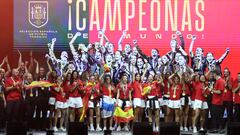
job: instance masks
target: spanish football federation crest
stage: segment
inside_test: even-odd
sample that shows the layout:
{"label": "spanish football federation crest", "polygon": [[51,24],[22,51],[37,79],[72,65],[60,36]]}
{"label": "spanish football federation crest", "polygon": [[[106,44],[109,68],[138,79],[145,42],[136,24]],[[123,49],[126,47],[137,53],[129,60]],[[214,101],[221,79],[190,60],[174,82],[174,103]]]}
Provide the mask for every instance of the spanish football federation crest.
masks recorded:
{"label": "spanish football federation crest", "polygon": [[29,1],[28,6],[28,19],[31,25],[32,25],[37,28],[43,27],[43,26],[47,24],[48,20],[48,1]]}

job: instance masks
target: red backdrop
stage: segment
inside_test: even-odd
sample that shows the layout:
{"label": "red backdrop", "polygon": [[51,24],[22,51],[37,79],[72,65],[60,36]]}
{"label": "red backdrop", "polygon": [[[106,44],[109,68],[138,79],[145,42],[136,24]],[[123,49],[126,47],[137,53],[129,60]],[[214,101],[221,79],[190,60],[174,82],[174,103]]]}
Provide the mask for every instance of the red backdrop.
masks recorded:
{"label": "red backdrop", "polygon": [[[216,58],[219,58],[224,51],[225,51],[226,47],[230,47],[230,53],[223,63],[221,68],[229,67],[235,77],[240,68],[239,60],[240,60],[239,48],[240,38],[240,20],[239,15],[240,17],[240,11],[239,9],[240,5],[240,1],[236,0],[221,0],[217,1],[209,0],[205,2],[205,8],[204,15],[205,19],[204,40],[197,40],[195,46],[195,47],[200,46],[204,48],[205,52],[210,51],[214,53]],[[4,56],[8,55],[12,64],[16,63],[17,59],[17,55],[14,55],[12,49],[13,51],[13,0],[4,1],[2,0],[0,2],[1,7],[0,10],[0,18],[1,16],[0,27],[1,31],[0,38],[1,43],[0,44],[0,60],[2,60]],[[143,40],[139,39],[139,44],[144,43],[144,48],[149,46],[145,44],[148,43],[152,45],[151,47],[157,47],[157,44],[153,44],[146,40],[143,43]],[[161,49],[159,53],[163,54],[171,48],[164,47],[166,48]],[[120,37],[121,33],[120,31],[113,33],[119,37]],[[164,36],[166,41],[170,41],[170,36]],[[186,40],[187,50],[190,40],[185,38]],[[136,24],[130,25],[130,29],[135,27]],[[146,48],[146,53],[150,52],[150,48]],[[125,40],[125,44],[133,39]],[[110,32],[106,32],[107,35],[113,35]],[[183,32],[186,36],[189,32]],[[90,37],[90,40],[95,40]],[[110,36],[110,39],[114,38]],[[160,7],[162,8],[163,3]]]}

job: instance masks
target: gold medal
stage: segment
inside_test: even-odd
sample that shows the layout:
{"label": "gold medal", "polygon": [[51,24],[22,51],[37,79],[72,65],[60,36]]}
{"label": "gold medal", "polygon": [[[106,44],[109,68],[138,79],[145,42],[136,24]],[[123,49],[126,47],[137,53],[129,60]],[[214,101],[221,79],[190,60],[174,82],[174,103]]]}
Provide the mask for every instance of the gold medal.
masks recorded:
{"label": "gold medal", "polygon": [[94,99],[93,95],[91,95],[90,99],[92,99],[90,100]]}
{"label": "gold medal", "polygon": [[176,95],[173,95],[173,98],[176,98]]}
{"label": "gold medal", "polygon": [[184,91],[182,94],[184,97],[186,95]]}
{"label": "gold medal", "polygon": [[227,89],[224,89],[224,93],[227,93]]}
{"label": "gold medal", "polygon": [[33,93],[30,93],[30,97],[33,97]]}
{"label": "gold medal", "polygon": [[41,90],[44,90],[44,87],[41,87]]}

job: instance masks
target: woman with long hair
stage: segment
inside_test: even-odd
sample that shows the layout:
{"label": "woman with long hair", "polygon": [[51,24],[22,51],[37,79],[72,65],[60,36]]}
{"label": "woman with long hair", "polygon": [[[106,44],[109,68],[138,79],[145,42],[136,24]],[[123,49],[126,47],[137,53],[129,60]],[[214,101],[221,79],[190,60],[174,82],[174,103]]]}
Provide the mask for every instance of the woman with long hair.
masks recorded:
{"label": "woman with long hair", "polygon": [[181,81],[182,83],[181,75],[180,75],[176,73],[172,74],[169,78],[169,81],[171,85],[170,90],[170,98],[169,98],[167,111],[166,120],[167,122],[171,122],[173,119],[173,115],[175,115],[175,122],[180,122],[181,114],[181,101],[180,101],[182,93],[182,85]]}
{"label": "woman with long hair", "polygon": [[194,104],[194,109],[195,113],[192,124],[193,126],[193,133],[197,133],[197,129],[196,124],[197,126],[199,115],[200,117],[200,130],[203,131],[204,129],[205,120],[206,112],[207,108],[208,110],[207,98],[206,98],[209,93],[210,95],[210,92],[206,83],[206,77],[203,75],[202,75],[197,76],[197,77],[193,83],[193,88],[194,88],[196,92]]}
{"label": "woman with long hair", "polygon": [[101,131],[102,129],[100,127],[100,106],[99,102],[100,102],[99,98],[100,94],[99,84],[98,77],[97,79],[93,73],[92,75],[90,75],[87,85],[88,92],[90,92],[90,97],[88,105],[89,113],[90,129],[90,131],[94,131],[93,120],[93,116],[95,110],[96,118],[96,131]]}
{"label": "woman with long hair", "polygon": [[134,113],[134,117],[135,115],[134,121],[136,122],[140,122],[142,121],[142,117],[145,106],[145,102],[144,97],[142,94],[143,92],[142,83],[141,79],[142,81],[143,76],[141,77],[141,74],[137,73],[135,75],[133,71],[133,77],[132,81],[133,80],[132,84],[133,90],[133,97]]}
{"label": "woman with long hair", "polygon": [[70,122],[74,122],[76,117],[75,111],[77,110],[79,114],[77,115],[81,116],[82,110],[83,105],[81,95],[83,87],[83,83],[82,82],[79,78],[79,74],[77,70],[73,71],[71,75],[69,87],[70,87],[68,94],[69,98],[68,102],[69,106],[69,116]]}
{"label": "woman with long hair", "polygon": [[[123,73],[122,77],[121,75],[121,80],[117,86],[116,88],[117,90],[116,102],[118,106],[122,108],[124,111],[127,107],[128,108],[132,106],[132,88],[130,83],[128,83],[128,78],[127,74]],[[115,122],[119,123],[118,124],[117,132],[118,131],[122,130],[121,129],[120,122],[118,122],[115,118]],[[127,131],[129,130],[128,126],[128,122],[126,122],[124,127],[124,130]]]}
{"label": "woman with long hair", "polygon": [[112,80],[110,75],[109,74],[105,74],[103,81],[101,83],[101,90],[100,88],[102,95],[102,101],[99,102],[101,102],[101,106],[102,112],[101,112],[103,120],[104,127],[103,130],[106,130],[107,128],[107,120],[109,120],[110,130],[113,130],[112,123],[113,125],[113,117],[112,119],[114,109],[114,105],[115,101],[114,96],[116,92],[115,93],[115,88],[113,84],[112,85]]}

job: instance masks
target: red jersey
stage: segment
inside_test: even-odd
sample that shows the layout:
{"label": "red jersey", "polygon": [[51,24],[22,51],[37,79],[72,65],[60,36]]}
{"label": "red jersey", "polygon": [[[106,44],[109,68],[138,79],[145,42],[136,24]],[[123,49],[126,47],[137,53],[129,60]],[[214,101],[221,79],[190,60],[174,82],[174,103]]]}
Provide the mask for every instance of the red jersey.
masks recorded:
{"label": "red jersey", "polygon": [[164,94],[165,95],[169,95],[170,93],[170,87],[171,87],[169,82],[168,79],[165,79],[164,82],[164,92],[163,90]]}
{"label": "red jersey", "polygon": [[184,86],[185,84],[184,88],[185,86],[185,91],[182,92],[185,92],[185,95],[190,96],[191,94],[190,89],[190,85],[192,84],[185,83]]}
{"label": "red jersey", "polygon": [[[226,86],[223,93],[223,101],[233,101],[233,94],[232,89],[230,89],[227,87]],[[229,80],[228,84],[232,85],[233,86],[234,81],[232,77],[230,77]],[[225,87],[227,84],[227,81],[226,83]]]}
{"label": "red jersey", "polygon": [[150,94],[149,92],[148,96],[154,96],[159,97],[160,95],[160,88],[158,82],[154,81],[151,83],[146,83],[145,82],[144,87],[150,86],[151,87]]}
{"label": "red jersey", "polygon": [[[21,91],[20,92],[21,86],[17,86],[15,87],[19,87],[14,89],[13,89],[9,91],[6,91],[6,100],[9,101],[18,100],[22,98]],[[6,79],[5,84],[5,88],[10,87],[14,85],[14,83],[21,82],[23,81],[20,79],[20,77],[15,78],[11,77],[10,77]]]}
{"label": "red jersey", "polygon": [[91,95],[90,96],[90,100],[93,100],[99,97],[100,96],[99,89],[99,85],[101,84],[97,83],[98,84],[92,83],[94,85],[90,85],[86,84],[86,87],[85,85],[84,89],[86,93],[90,93]]}
{"label": "red jersey", "polygon": [[205,100],[207,100],[205,96],[203,95],[206,95],[210,93],[210,91],[208,89],[204,90],[205,88],[204,84],[201,82],[193,82],[193,86],[192,84],[194,91],[195,89],[195,100],[207,101]]}
{"label": "red jersey", "polygon": [[223,94],[225,87],[225,80],[222,78],[218,78],[220,79],[216,80],[216,82],[214,86],[214,90],[220,90],[221,92],[221,94],[219,94],[213,93],[212,100],[212,104],[217,105],[222,105],[223,103]]}
{"label": "red jersey", "polygon": [[113,88],[111,90],[110,87],[108,88],[104,85],[103,84],[102,89],[101,91],[103,96],[107,96],[114,97],[115,89],[112,85],[111,87]]}
{"label": "red jersey", "polygon": [[[234,103],[236,104],[240,104],[240,88],[235,94]],[[236,89],[237,88],[239,83],[237,79],[234,81],[233,88],[234,89]]]}
{"label": "red jersey", "polygon": [[[82,81],[78,79],[79,80],[75,80],[71,85],[69,82],[69,87],[68,85],[69,89],[68,96],[71,97],[81,97],[80,89],[81,91],[83,89],[83,85]],[[75,86],[76,88],[73,90],[72,90]],[[76,85],[79,85],[77,88]]]}
{"label": "red jersey", "polygon": [[[67,101],[67,92],[66,91],[63,87],[63,85],[60,86],[60,87],[57,85],[55,86],[53,86],[54,91],[55,91],[55,95],[56,101],[65,102]],[[61,89],[58,91],[55,90],[58,89],[59,88]]]}
{"label": "red jersey", "polygon": [[180,84],[176,85],[175,87],[173,86],[170,87],[170,100],[180,100],[182,93],[182,85]]}
{"label": "red jersey", "polygon": [[131,84],[121,85],[121,83],[119,83],[116,88],[117,88],[118,91],[119,89],[119,99],[124,100],[129,100],[129,93],[132,92],[132,88]]}
{"label": "red jersey", "polygon": [[142,84],[140,82],[136,81],[135,80],[132,84],[133,92],[133,98],[139,98],[143,99],[142,93],[143,89],[142,88]]}

